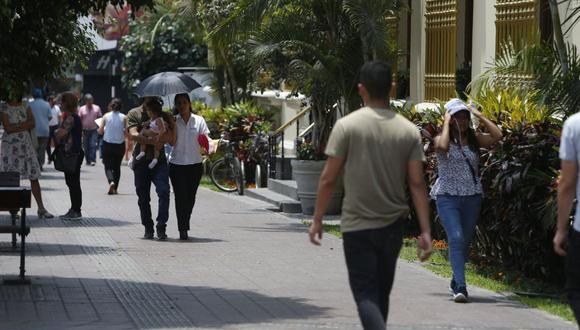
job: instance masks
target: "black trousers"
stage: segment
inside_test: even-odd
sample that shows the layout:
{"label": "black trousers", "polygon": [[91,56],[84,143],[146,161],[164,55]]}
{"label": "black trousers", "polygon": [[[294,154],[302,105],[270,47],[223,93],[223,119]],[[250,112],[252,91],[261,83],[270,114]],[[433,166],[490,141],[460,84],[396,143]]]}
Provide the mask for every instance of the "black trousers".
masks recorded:
{"label": "black trousers", "polygon": [[569,243],[567,253],[567,266],[566,275],[567,279],[566,284],[566,290],[569,302],[574,313],[577,323],[580,323],[580,233],[571,228]]}
{"label": "black trousers", "polygon": [[[51,160],[52,151],[51,148],[51,144],[53,143],[54,139],[54,135],[55,131],[60,127],[57,125],[55,126],[50,126],[49,129],[49,139],[46,148],[48,159],[49,163]],[[56,147],[56,143],[55,141],[55,145]]]}
{"label": "black trousers", "polygon": [[65,172],[65,181],[68,187],[71,203],[71,209],[80,213],[82,204],[82,192],[80,182],[80,169],[84,158],[84,154],[82,150],[78,159],[76,171],[72,172]]}
{"label": "black trousers", "polygon": [[403,237],[403,221],[399,221],[393,224],[383,228],[343,233],[343,243],[351,290],[358,308],[359,317],[365,330],[385,329],[389,306],[389,298],[394,279],[397,259],[402,245]]}
{"label": "black trousers", "polygon": [[189,165],[181,165],[169,164],[169,174],[175,197],[175,205],[179,231],[186,231],[190,230],[190,219],[193,208],[195,204],[196,195],[203,171],[201,162],[197,164]]}
{"label": "black trousers", "polygon": [[124,156],[125,150],[125,143],[117,144],[109,143],[102,140],[103,146],[103,151],[102,156],[105,170],[105,174],[109,183],[113,182],[118,190],[121,173],[121,164]]}

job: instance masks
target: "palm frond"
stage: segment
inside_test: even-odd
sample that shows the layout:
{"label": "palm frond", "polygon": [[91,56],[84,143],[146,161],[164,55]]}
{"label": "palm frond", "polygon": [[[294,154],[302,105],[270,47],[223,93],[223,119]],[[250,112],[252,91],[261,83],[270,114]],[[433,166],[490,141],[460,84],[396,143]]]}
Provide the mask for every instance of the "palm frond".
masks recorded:
{"label": "palm frond", "polygon": [[388,50],[389,30],[386,17],[394,12],[392,7],[393,1],[377,0],[344,0],[344,9],[352,23],[359,32],[365,48],[365,52],[372,55],[374,59],[386,59],[388,55]]}
{"label": "palm frond", "polygon": [[261,25],[265,17],[276,10],[282,8],[291,0],[240,0],[233,13],[208,34],[208,39],[213,40],[220,40],[226,42],[232,42],[241,38],[247,37],[249,33],[258,29]]}
{"label": "palm frond", "polygon": [[568,34],[580,20],[580,4],[576,1],[574,6],[572,3],[572,1],[562,0],[560,4],[567,2],[567,6],[566,11],[567,15],[563,22],[562,23],[563,26],[566,26],[566,29],[563,33]]}

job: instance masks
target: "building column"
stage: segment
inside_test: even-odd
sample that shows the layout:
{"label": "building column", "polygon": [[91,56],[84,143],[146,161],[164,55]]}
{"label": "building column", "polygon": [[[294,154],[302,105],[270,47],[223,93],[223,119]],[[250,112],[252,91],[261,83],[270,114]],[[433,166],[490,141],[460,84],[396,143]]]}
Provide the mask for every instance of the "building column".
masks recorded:
{"label": "building column", "polygon": [[[577,23],[568,33],[564,35],[565,41],[574,44],[580,51],[580,23]],[[576,1],[573,1],[561,3],[558,6],[561,22],[563,22],[570,13],[570,10],[575,6],[580,5],[580,2]],[[563,33],[569,28],[569,24],[563,25]]]}
{"label": "building column", "polygon": [[487,0],[483,1],[475,0],[473,6],[473,32],[472,55],[472,79],[489,69],[495,58],[496,51],[495,47],[496,41],[496,31],[495,26],[496,16],[495,1]]}
{"label": "building column", "polygon": [[425,75],[425,52],[426,54],[425,43],[426,38],[425,29],[425,19],[426,5],[424,0],[411,0],[411,31],[410,64],[410,98],[413,103],[423,102],[425,93],[424,85]]}

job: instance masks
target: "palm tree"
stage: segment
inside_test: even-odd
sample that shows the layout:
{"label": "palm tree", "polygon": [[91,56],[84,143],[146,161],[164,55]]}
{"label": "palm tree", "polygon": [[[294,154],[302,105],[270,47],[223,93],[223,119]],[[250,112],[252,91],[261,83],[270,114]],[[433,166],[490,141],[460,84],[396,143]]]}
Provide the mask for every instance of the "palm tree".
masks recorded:
{"label": "palm tree", "polygon": [[552,23],[554,35],[554,41],[559,54],[562,65],[562,70],[565,75],[568,71],[568,64],[567,59],[566,48],[564,40],[564,35],[562,31],[562,26],[559,13],[557,0],[548,0],[552,19]]}
{"label": "palm tree", "polygon": [[389,16],[395,15],[405,8],[406,1],[390,0],[252,0],[240,0],[234,12],[208,34],[208,39],[221,44],[225,44],[235,41],[246,41],[250,44],[252,68],[256,74],[266,71],[280,80],[291,81],[294,87],[294,91],[306,94],[310,99],[313,120],[315,124],[312,138],[317,155],[321,154],[335,119],[336,111],[347,113],[360,106],[361,102],[356,92],[358,70],[365,61],[380,59],[396,60],[396,50],[393,46],[387,21]]}
{"label": "palm tree", "polygon": [[[527,45],[517,51],[512,42],[508,42],[502,46],[500,54],[495,60],[493,67],[476,78],[470,83],[469,90],[471,96],[475,97],[490,88],[497,87],[519,86],[520,92],[525,93],[535,90],[542,91],[537,100],[540,104],[546,105],[553,109],[555,113],[565,117],[580,111],[580,55],[574,45],[565,44],[565,59],[562,61],[562,54],[557,45],[545,44],[535,44]],[[565,64],[568,71],[563,70]]]}
{"label": "palm tree", "polygon": [[[244,85],[238,83],[240,75],[240,65],[236,65],[235,57],[233,53],[236,47],[235,42],[226,42],[223,40],[215,38],[207,38],[208,33],[216,28],[221,21],[227,18],[237,5],[235,0],[158,0],[156,1],[170,8],[159,18],[158,25],[163,20],[169,18],[186,21],[192,26],[196,34],[205,36],[203,41],[207,43],[209,50],[213,52],[214,68],[216,75],[215,87],[220,97],[221,103],[225,106],[236,103],[240,98],[239,89],[246,89]],[[152,35],[152,40],[155,36],[155,29]]]}

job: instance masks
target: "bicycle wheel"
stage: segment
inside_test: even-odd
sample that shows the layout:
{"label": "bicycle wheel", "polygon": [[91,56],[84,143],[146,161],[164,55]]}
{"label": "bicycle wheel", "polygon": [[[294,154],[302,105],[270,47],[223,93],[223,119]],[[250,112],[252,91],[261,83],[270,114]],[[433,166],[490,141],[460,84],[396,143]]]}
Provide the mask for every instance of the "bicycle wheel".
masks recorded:
{"label": "bicycle wheel", "polygon": [[238,158],[234,158],[233,160],[233,164],[236,181],[237,190],[239,195],[243,195],[244,194],[245,184],[244,172],[243,165]]}
{"label": "bicycle wheel", "polygon": [[223,158],[216,161],[212,166],[210,172],[210,178],[213,183],[217,187],[221,190],[227,192],[233,192],[237,190],[237,183],[235,171],[234,166],[236,165],[226,163]]}

